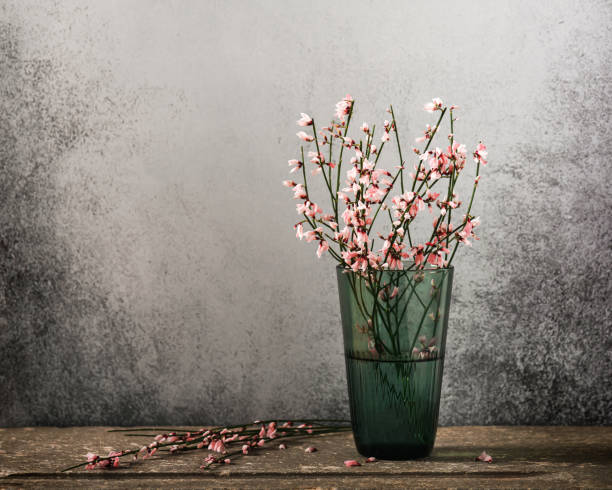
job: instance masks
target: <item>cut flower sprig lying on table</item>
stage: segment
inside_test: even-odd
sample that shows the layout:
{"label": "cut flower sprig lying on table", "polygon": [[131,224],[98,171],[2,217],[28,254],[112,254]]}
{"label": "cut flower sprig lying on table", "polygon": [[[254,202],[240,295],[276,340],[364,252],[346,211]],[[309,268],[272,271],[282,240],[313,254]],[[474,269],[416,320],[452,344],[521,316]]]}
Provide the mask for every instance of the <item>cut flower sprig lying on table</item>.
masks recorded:
{"label": "cut flower sprig lying on table", "polygon": [[[434,126],[427,125],[423,135],[415,140],[425,144],[424,149],[413,148],[415,163],[409,180],[404,177],[405,165],[393,106],[387,110],[392,119],[384,121],[382,131],[377,135],[375,126],[363,122],[360,128],[360,137],[353,139],[348,133],[355,106],[353,98],[349,94],[336,105],[336,119],[319,131],[313,118],[303,112],[296,124],[307,129],[296,134],[308,147],[301,146],[298,158],[290,160],[291,173],[301,174],[301,182],[287,180],[282,183],[293,190],[298,211],[302,218],[294,227],[298,239],[318,243],[316,255],[330,254],[344,267],[367,276],[377,271],[399,269],[418,270],[428,266],[436,268],[449,267],[460,243],[470,244],[469,238],[476,238],[474,231],[481,221],[470,214],[479,179],[480,166],[487,163],[487,149],[481,141],[471,154],[475,165],[475,176],[471,196],[466,210],[457,224],[453,224],[452,216],[462,204],[456,192],[457,181],[468,160],[467,146],[456,141],[454,131],[456,106],[445,106],[441,99],[435,98],[423,108],[428,112],[439,115]],[[425,208],[433,213],[434,207],[438,210],[433,220],[433,229],[428,239],[417,241],[410,227]],[[384,149],[394,140],[399,160],[392,172],[378,167],[378,163]],[[313,178],[321,179],[328,192],[330,209],[325,210],[312,196],[310,190]],[[430,147],[446,116],[449,121],[448,145],[446,149]],[[390,219],[385,233],[375,236],[373,228],[381,213]],[[445,188],[440,188],[439,182],[446,182]],[[376,238],[380,239],[381,245],[375,246]]]}
{"label": "cut flower sprig lying on table", "polygon": [[[152,438],[152,441],[138,448],[111,452],[106,456],[101,456],[91,452],[86,455],[87,460],[61,470],[67,471],[82,467],[89,469],[104,468],[108,469],[119,467],[122,458],[131,457],[132,462],[141,457],[146,460],[156,454],[165,453],[176,454],[187,451],[198,450],[207,450],[213,452],[204,459],[201,469],[207,469],[214,465],[227,464],[260,448],[268,448],[287,449],[285,442],[288,440],[332,433],[350,431],[350,422],[342,420],[306,419],[308,420],[269,420],[224,427],[203,428],[198,430],[175,428],[168,429],[152,428],[130,429],[116,429],[109,432],[125,432],[127,437],[137,437]],[[280,445],[270,445],[281,441]],[[315,452],[314,448],[305,452]]]}
{"label": "cut flower sprig lying on table", "polygon": [[[187,428],[137,428],[108,430],[111,432],[123,432],[127,437],[150,438],[151,442],[144,444],[137,448],[109,452],[108,456],[100,456],[92,452],[87,453],[86,460],[62,470],[64,472],[83,467],[89,470],[98,469],[113,469],[121,466],[121,460],[125,458],[134,463],[141,459],[145,460],[157,455],[177,455],[187,451],[200,450],[210,452],[204,459],[200,468],[206,470],[218,465],[231,464],[240,458],[262,449],[270,449],[287,450],[286,441],[294,439],[301,440],[320,435],[351,431],[350,421],[331,419],[284,420],[283,419],[261,421],[224,427],[202,428],[198,430]],[[492,458],[483,451],[475,460],[492,463]],[[357,460],[345,460],[344,465],[348,467],[362,466]],[[309,446],[303,452],[314,453],[318,450],[315,446]],[[375,457],[368,457],[363,462],[372,463],[377,461]]]}

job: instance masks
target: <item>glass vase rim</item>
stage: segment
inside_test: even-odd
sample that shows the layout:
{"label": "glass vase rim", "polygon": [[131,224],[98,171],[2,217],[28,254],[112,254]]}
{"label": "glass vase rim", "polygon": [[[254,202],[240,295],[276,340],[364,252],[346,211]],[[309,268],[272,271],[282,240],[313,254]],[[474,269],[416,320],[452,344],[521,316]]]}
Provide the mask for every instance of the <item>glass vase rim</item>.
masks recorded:
{"label": "glass vase rim", "polygon": [[[439,271],[454,271],[454,267],[455,266],[451,265],[447,267],[426,268],[410,270],[408,269],[378,269],[373,272],[379,272],[396,273],[415,272],[413,273],[422,272],[431,273]],[[354,271],[349,267],[342,264],[337,264],[336,269],[340,270],[340,269],[349,271],[355,273],[359,273],[359,271]]]}

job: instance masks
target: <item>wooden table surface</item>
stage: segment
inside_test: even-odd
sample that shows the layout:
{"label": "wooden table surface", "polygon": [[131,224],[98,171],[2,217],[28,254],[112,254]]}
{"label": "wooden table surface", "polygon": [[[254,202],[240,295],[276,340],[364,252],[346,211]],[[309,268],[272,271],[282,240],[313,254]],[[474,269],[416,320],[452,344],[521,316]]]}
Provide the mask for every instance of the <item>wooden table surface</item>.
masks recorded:
{"label": "wooden table surface", "polygon": [[[356,467],[345,467],[343,461],[350,459],[365,460],[356,451],[350,433],[323,435],[301,440],[288,441],[288,450],[278,450],[275,445],[262,449],[231,464],[209,470],[199,469],[206,451],[193,451],[176,455],[166,455],[130,464],[129,458],[123,458],[120,468],[109,470],[85,470],[81,468],[68,473],[58,473],[59,469],[78,463],[89,450],[105,456],[109,451],[137,447],[143,444],[120,433],[109,433],[106,427],[60,428],[0,428],[0,488],[45,486],[58,487],[95,487],[146,488],[166,486],[175,488],[196,487],[300,488],[325,487],[548,487],[612,487],[612,427],[445,427],[439,429],[435,448],[431,457],[415,461],[379,461]],[[485,450],[495,459],[492,464],[477,462],[473,459]],[[306,454],[304,449],[310,445],[317,446],[318,452]]]}

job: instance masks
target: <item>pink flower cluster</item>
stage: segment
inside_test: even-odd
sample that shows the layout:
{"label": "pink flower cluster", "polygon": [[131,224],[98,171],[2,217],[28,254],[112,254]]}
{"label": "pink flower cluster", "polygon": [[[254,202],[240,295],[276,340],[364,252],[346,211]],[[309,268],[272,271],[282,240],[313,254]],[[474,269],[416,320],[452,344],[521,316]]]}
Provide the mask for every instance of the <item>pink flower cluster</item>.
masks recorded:
{"label": "pink flower cluster", "polygon": [[110,451],[106,458],[102,458],[96,454],[91,452],[87,453],[86,457],[88,462],[85,469],[104,468],[115,468],[119,467],[120,463],[119,459],[124,453],[121,451]]}
{"label": "pink flower cluster", "polygon": [[[363,274],[386,269],[403,269],[406,263],[415,268],[448,266],[459,243],[469,244],[469,238],[477,238],[473,231],[481,222],[470,214],[474,193],[479,180],[479,167],[487,163],[487,148],[480,142],[472,154],[476,165],[476,180],[467,211],[457,226],[451,222],[452,212],[462,205],[455,191],[455,184],[467,161],[467,146],[454,140],[454,111],[457,106],[445,107],[441,99],[435,98],[424,107],[430,113],[441,112],[436,125],[428,125],[419,142],[428,141],[424,150],[412,148],[417,158],[410,186],[404,184],[405,161],[400,160],[393,173],[378,167],[379,157],[385,145],[395,136],[400,158],[402,154],[395,118],[391,107],[388,111],[392,116],[392,121],[384,121],[380,148],[374,144],[375,127],[365,122],[359,127],[364,136],[357,140],[347,135],[354,108],[354,99],[348,95],[336,104],[336,121],[318,131],[314,119],[303,112],[297,125],[311,128],[311,134],[301,131],[296,135],[305,143],[314,143],[314,149],[307,151],[308,163],[302,146],[300,159],[289,160],[290,172],[302,171],[303,183],[288,179],[282,183],[292,190],[294,199],[298,200],[296,211],[303,217],[294,227],[298,239],[318,243],[316,254],[320,257],[327,252],[346,267]],[[313,200],[309,192],[306,168],[308,164],[312,165],[311,176],[321,175],[330,196],[331,211],[327,214],[321,205]],[[413,241],[409,227],[424,210],[434,213],[434,208],[439,214],[433,218],[433,231],[430,238],[420,243]],[[440,126],[441,122],[447,111],[450,115],[449,143],[445,149],[429,147]],[[379,213],[390,217],[390,228],[386,234],[375,233],[373,227]],[[435,192],[431,189],[441,180],[449,182],[446,191]],[[336,162],[332,162],[334,142],[338,147]],[[383,242],[379,248],[375,247],[375,235]],[[390,198],[390,208],[386,201],[395,189],[397,194]],[[327,145],[329,149],[327,157],[322,151]]]}
{"label": "pink flower cluster", "polygon": [[[226,457],[227,449],[226,445],[234,444],[235,443],[240,445],[239,453],[243,455],[248,455],[255,449],[264,447],[266,443],[280,437],[285,437],[297,434],[313,434],[313,426],[305,423],[295,426],[291,421],[287,421],[277,427],[277,421],[272,421],[265,424],[261,424],[258,431],[249,431],[244,435],[240,435],[244,428],[228,430],[224,429],[216,435],[214,434],[209,434],[198,444],[198,448],[204,447],[208,443],[208,450],[223,454],[222,458],[210,455],[205,458],[204,463],[200,468],[206,468],[212,464],[218,463],[229,464],[231,461],[231,457]],[[288,447],[284,444],[279,444],[278,449],[283,450]]]}

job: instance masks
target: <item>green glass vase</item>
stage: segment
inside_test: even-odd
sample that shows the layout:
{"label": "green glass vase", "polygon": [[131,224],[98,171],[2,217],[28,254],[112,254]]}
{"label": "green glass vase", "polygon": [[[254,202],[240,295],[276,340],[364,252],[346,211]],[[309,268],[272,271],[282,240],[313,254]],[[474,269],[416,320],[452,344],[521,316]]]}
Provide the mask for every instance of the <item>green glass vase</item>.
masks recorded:
{"label": "green glass vase", "polygon": [[337,272],[352,426],[357,449],[363,456],[397,460],[427,457],[433,449],[437,427],[448,317],[452,285],[453,268],[439,269],[379,271],[372,275],[363,275],[339,266]]}

